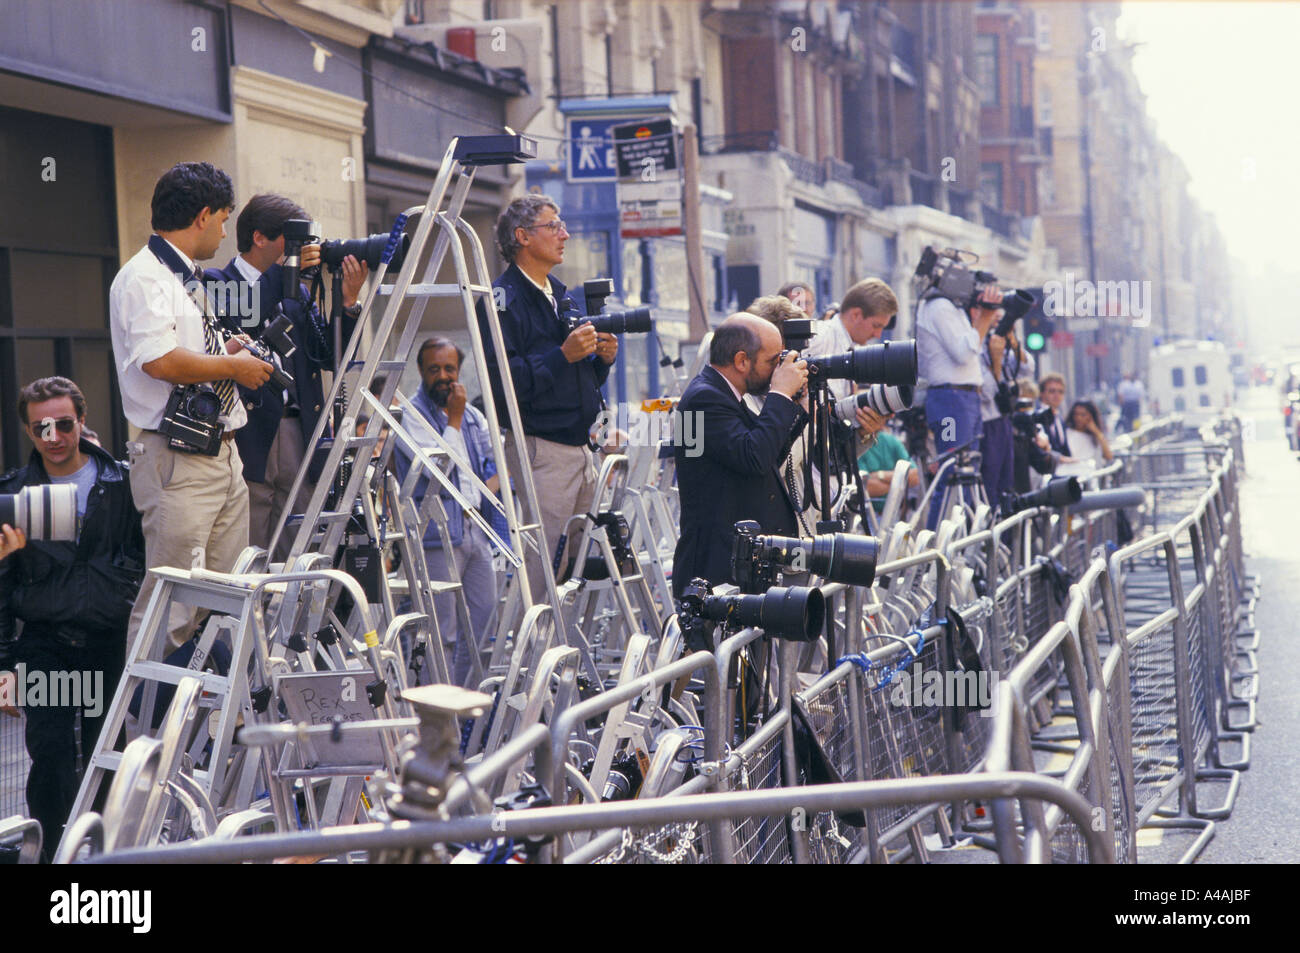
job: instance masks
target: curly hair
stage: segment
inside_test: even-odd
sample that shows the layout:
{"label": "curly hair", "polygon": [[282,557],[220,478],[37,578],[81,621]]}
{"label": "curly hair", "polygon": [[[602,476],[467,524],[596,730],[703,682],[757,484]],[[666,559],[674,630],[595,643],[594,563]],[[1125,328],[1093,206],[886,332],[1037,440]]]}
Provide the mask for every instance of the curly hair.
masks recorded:
{"label": "curly hair", "polygon": [[77,420],[84,420],[86,409],[85,397],[76,383],[60,375],[35,380],[21,389],[18,400],[18,411],[24,425],[28,425],[28,405],[39,403],[62,396],[71,397]]}
{"label": "curly hair", "polygon": [[156,184],[151,203],[152,227],[155,231],[166,232],[188,228],[205,208],[215,212],[221,209],[233,210],[234,205],[232,181],[227,173],[206,162],[183,162],[175,165],[160,177]]}

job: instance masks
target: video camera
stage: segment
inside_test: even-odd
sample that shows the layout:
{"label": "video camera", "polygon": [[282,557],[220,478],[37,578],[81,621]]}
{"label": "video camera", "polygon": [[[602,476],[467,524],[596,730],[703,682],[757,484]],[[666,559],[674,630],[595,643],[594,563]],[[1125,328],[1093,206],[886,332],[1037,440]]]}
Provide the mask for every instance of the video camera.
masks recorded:
{"label": "video camera", "polygon": [[598,333],[608,333],[618,335],[629,333],[647,333],[655,330],[650,307],[641,307],[618,311],[606,310],[605,300],[614,294],[613,280],[607,278],[586,280],[583,286],[587,315],[569,314],[567,318],[571,331],[586,323],[590,323]]}
{"label": "video camera", "polygon": [[727,630],[737,630],[747,627],[761,628],[768,636],[795,641],[806,642],[816,640],[822,631],[825,618],[825,599],[820,589],[803,587],[774,587],[762,594],[712,594],[708,581],[695,577],[685,589],[678,605],[679,623],[683,631],[695,629],[706,623],[720,624]]}
{"label": "video camera", "polygon": [[851,585],[870,586],[874,579],[878,550],[877,541],[872,537],[843,533],[829,533],[803,538],[759,534],[761,527],[756,521],[740,521],[735,524],[736,537],[733,546],[732,571],[738,587],[745,593],[758,593],[770,590],[781,571],[811,572],[830,582],[840,582]]}
{"label": "video camera", "polygon": [[[978,255],[952,248],[939,252],[928,246],[923,252],[915,272],[915,276],[928,279],[931,283],[930,288],[965,311],[976,305],[985,288],[997,284],[997,277],[990,272],[970,269],[968,265],[978,261]],[[1003,294],[998,305],[1004,312],[993,333],[1005,337],[1024,314],[1033,306],[1035,299],[1032,293],[1024,289],[1014,289]],[[961,256],[969,256],[969,261],[963,261]]]}

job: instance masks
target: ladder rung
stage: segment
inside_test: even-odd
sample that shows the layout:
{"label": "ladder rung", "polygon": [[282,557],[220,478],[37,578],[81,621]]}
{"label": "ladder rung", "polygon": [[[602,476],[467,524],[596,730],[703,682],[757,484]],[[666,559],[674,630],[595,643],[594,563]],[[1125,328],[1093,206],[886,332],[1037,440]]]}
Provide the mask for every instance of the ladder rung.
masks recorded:
{"label": "ladder rung", "polygon": [[201,678],[204,692],[224,697],[229,692],[229,678],[211,673],[181,668],[161,662],[138,661],[130,664],[127,669],[128,676],[164,683],[176,685],[186,677]]}
{"label": "ladder rung", "polygon": [[[461,286],[456,283],[411,283],[403,297],[454,297],[461,295]],[[490,294],[492,289],[488,286],[469,284],[468,288],[472,294]],[[396,285],[381,285],[377,293],[382,296],[391,296]]]}

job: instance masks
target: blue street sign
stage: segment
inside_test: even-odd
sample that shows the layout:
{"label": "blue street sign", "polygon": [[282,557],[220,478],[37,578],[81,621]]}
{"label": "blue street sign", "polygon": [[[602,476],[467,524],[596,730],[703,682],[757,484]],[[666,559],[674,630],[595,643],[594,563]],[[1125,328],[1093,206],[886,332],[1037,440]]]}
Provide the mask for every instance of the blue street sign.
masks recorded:
{"label": "blue street sign", "polygon": [[594,117],[578,115],[566,117],[567,159],[567,179],[572,182],[617,182],[618,173],[615,151],[610,132],[611,127],[628,122],[627,117]]}

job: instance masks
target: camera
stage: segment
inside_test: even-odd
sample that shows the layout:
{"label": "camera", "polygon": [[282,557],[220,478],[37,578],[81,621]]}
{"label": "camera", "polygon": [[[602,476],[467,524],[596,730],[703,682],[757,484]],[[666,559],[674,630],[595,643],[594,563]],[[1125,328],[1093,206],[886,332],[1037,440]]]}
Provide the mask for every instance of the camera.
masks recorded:
{"label": "camera", "polygon": [[1002,510],[1008,514],[1014,514],[1033,507],[1047,507],[1060,508],[1079,502],[1083,492],[1076,477],[1063,477],[1052,480],[1038,490],[1024,494],[1005,494],[1002,501]]}
{"label": "camera", "polygon": [[906,410],[911,406],[913,398],[913,388],[909,386],[892,386],[884,384],[873,384],[856,393],[848,395],[836,401],[835,411],[840,420],[853,421],[857,407],[868,408],[883,417]]}
{"label": "camera", "polygon": [[711,594],[708,581],[696,577],[686,588],[679,603],[679,620],[683,631],[711,622],[723,625],[725,629],[736,630],[747,627],[759,627],[769,636],[795,641],[812,641],[819,637],[825,621],[825,599],[819,589],[803,587],[773,587],[763,594]]}
{"label": "camera", "polygon": [[76,541],[79,529],[75,485],[68,483],[21,487],[15,494],[0,494],[0,524],[7,524],[24,533],[29,540],[50,541]]}
{"label": "camera", "polygon": [[583,287],[587,316],[570,313],[567,317],[571,331],[585,323],[590,323],[598,333],[608,333],[618,335],[629,333],[648,333],[655,329],[650,307],[642,307],[618,311],[606,310],[605,300],[614,294],[613,279],[592,279],[584,282]]}
{"label": "camera", "polygon": [[[928,246],[923,252],[914,274],[931,282],[930,288],[964,310],[974,307],[985,287],[998,283],[996,276],[986,271],[970,269],[962,256],[970,256],[970,265],[979,259],[971,253],[954,249],[938,252]],[[1014,289],[1003,294],[998,305],[1004,312],[993,333],[1002,336],[1008,334],[1015,324],[1035,303],[1034,294],[1024,289]]]}
{"label": "camera", "polygon": [[[341,270],[343,260],[350,255],[365,263],[372,272],[379,267],[384,253],[390,241],[390,235],[380,233],[357,239],[337,239],[320,241],[320,251],[322,264],[331,270]],[[396,244],[389,265],[389,273],[397,273],[403,265],[406,252],[409,248],[410,238],[409,234],[402,234]]]}
{"label": "camera", "polygon": [[175,385],[169,397],[158,431],[169,439],[169,447],[180,451],[217,457],[220,451],[223,427],[218,421],[221,411],[221,401],[212,385],[207,383],[186,385]]}
{"label": "camera", "polygon": [[[917,354],[915,340],[891,341],[851,348],[842,353],[822,356],[799,355],[807,362],[810,382],[836,379],[849,380],[861,385],[878,383],[900,387],[913,387],[917,381]],[[801,349],[807,339],[800,336],[802,329],[796,329],[788,335],[785,327],[791,324],[811,324],[810,320],[793,319],[783,322],[782,329],[786,350],[779,356],[782,361],[787,354]],[[791,347],[792,343],[801,341],[800,347]]]}
{"label": "camera", "polygon": [[761,528],[756,521],[740,521],[735,524],[736,537],[733,545],[732,570],[737,585],[743,592],[756,593],[768,590],[773,586],[779,571],[811,572],[830,582],[840,582],[851,585],[869,586],[873,583],[879,546],[874,538],[844,533],[830,533],[804,538],[758,535]]}
{"label": "camera", "polygon": [[279,389],[288,389],[296,386],[293,377],[273,360],[272,351],[285,360],[295,352],[296,346],[289,334],[293,321],[281,311],[276,316],[251,343],[244,343],[244,348],[261,360],[272,365],[271,382]]}

